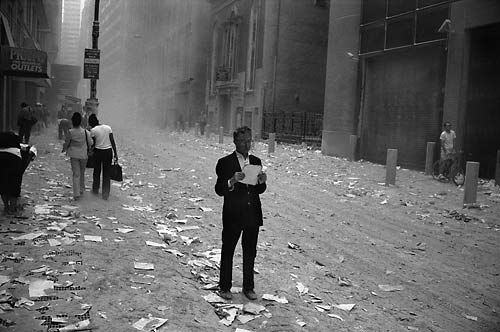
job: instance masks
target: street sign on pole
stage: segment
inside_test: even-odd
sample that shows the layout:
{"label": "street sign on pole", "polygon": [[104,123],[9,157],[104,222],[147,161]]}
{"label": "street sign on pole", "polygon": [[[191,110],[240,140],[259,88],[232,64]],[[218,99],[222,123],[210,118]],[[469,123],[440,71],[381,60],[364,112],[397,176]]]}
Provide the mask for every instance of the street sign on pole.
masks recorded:
{"label": "street sign on pole", "polygon": [[84,54],[84,79],[99,79],[99,70],[100,54],[100,50],[98,49],[85,49]]}

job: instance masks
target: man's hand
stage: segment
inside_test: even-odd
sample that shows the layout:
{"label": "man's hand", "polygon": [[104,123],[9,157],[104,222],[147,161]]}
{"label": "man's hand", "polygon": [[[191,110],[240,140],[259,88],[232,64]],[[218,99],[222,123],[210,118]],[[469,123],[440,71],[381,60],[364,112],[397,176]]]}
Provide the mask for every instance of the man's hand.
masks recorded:
{"label": "man's hand", "polygon": [[261,184],[266,183],[267,179],[267,174],[261,171],[258,175],[257,177],[258,183],[259,184]]}
{"label": "man's hand", "polygon": [[230,178],[229,182],[231,187],[237,182],[238,182],[244,179],[245,178],[245,174],[242,172],[235,172],[232,178]]}

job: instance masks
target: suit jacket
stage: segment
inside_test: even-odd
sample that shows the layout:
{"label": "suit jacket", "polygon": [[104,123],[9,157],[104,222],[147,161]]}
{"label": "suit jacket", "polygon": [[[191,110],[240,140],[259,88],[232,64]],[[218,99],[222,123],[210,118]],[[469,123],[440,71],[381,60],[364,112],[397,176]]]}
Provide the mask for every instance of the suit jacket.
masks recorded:
{"label": "suit jacket", "polygon": [[[224,197],[223,210],[222,217],[223,221],[223,225],[238,224],[245,226],[263,226],[262,210],[259,195],[265,191],[267,187],[265,183],[255,185],[255,186],[243,184],[239,182],[235,183],[233,190],[229,190],[228,181],[235,173],[242,171],[235,151],[233,153],[218,160],[216,168],[217,179],[215,190],[218,195]],[[253,165],[262,165],[261,161],[257,156],[249,155],[249,162]]]}

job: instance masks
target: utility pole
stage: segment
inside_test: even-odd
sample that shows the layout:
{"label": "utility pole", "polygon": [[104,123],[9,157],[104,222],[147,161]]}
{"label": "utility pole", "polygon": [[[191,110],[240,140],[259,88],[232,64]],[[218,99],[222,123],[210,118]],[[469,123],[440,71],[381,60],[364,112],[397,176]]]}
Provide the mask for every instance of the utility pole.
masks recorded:
{"label": "utility pole", "polygon": [[85,105],[86,113],[93,113],[97,114],[98,110],[97,87],[97,80],[99,76],[99,67],[100,55],[98,47],[99,29],[99,0],[95,0],[94,13],[94,19],[92,29],[92,49],[85,49],[85,59],[88,63],[84,64],[89,66],[89,70],[87,72],[84,65],[84,78],[90,78],[90,98],[86,100]]}
{"label": "utility pole", "polygon": [[[99,0],[95,0],[94,14],[94,18],[92,30],[92,49],[98,50],[99,26]],[[90,95],[90,99],[94,99],[97,103],[96,91],[97,85],[97,80],[95,79],[91,79]]]}

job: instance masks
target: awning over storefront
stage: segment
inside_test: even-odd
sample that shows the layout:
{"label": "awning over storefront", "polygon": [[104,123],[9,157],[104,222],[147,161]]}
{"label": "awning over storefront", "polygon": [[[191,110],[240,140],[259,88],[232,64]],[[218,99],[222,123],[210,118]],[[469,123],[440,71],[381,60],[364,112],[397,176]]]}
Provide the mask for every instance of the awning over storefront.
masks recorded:
{"label": "awning over storefront", "polygon": [[0,70],[5,75],[26,77],[39,78],[50,78],[48,71],[48,57],[46,52],[34,49],[17,48],[2,45],[0,48]]}

